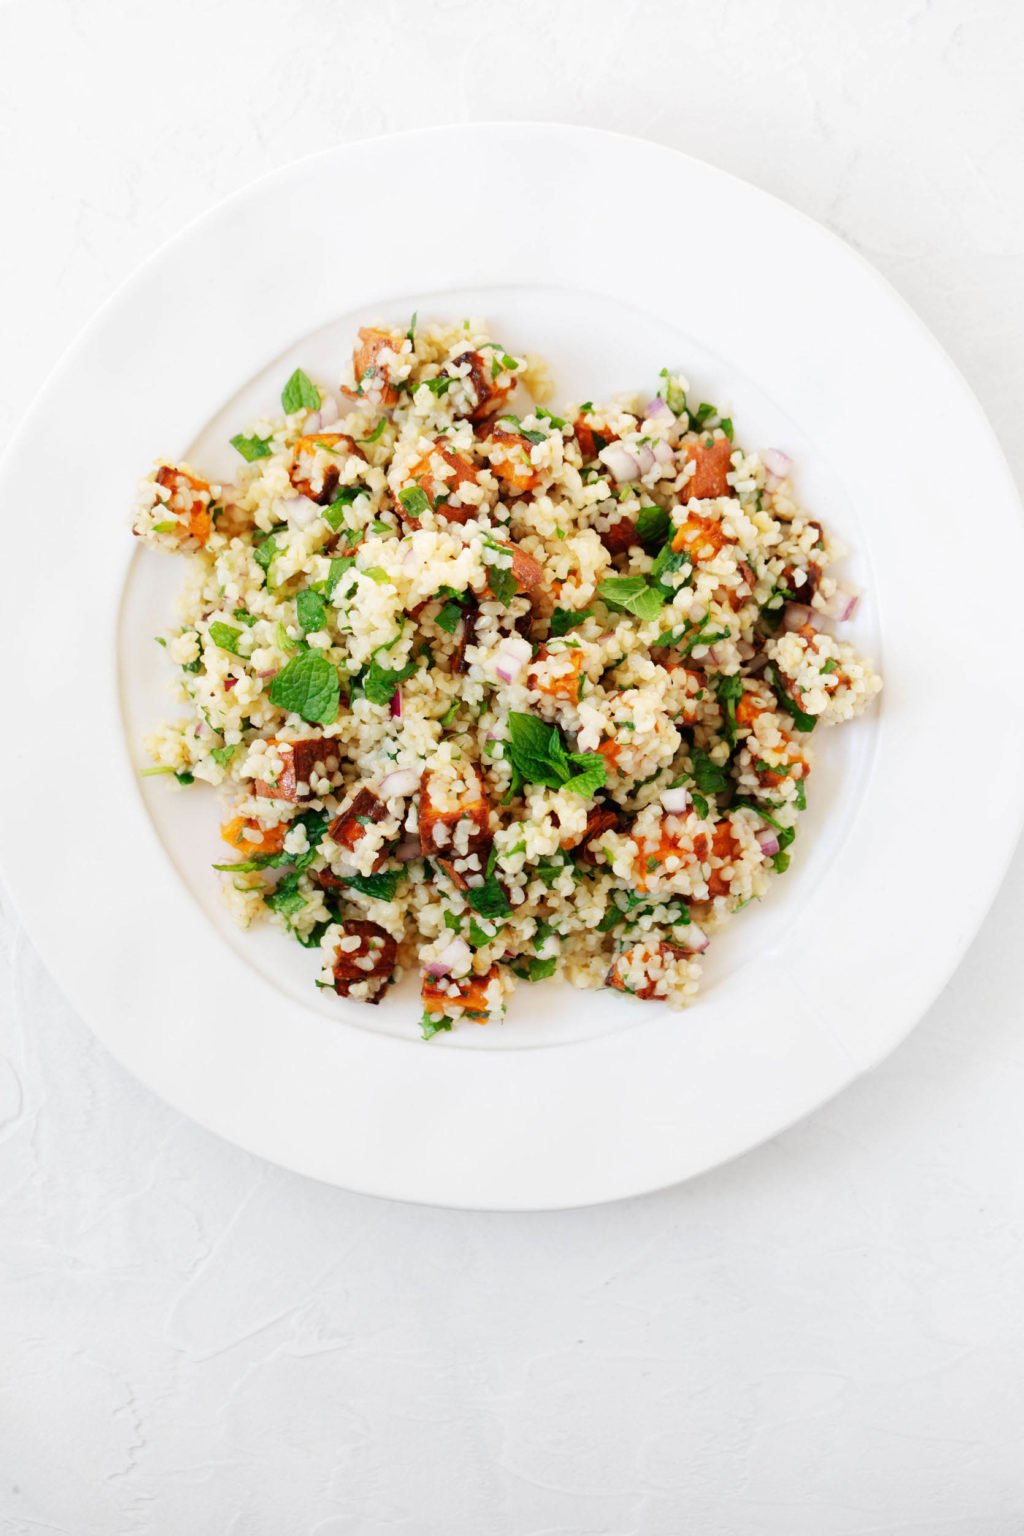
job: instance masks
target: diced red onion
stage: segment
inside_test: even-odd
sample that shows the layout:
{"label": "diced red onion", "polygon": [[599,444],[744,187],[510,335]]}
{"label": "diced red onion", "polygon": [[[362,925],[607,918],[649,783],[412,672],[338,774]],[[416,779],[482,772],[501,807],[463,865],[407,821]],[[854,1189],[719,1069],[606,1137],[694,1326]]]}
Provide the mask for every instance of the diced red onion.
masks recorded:
{"label": "diced red onion", "polygon": [[688,792],[683,786],[663,790],[659,798],[662,806],[667,814],[681,814],[687,810],[690,798]]}
{"label": "diced red onion", "polygon": [[312,526],[321,516],[323,510],[314,500],[302,495],[295,495],[279,500],[278,509],[292,526],[302,529]]}
{"label": "diced red onion", "polygon": [[653,446],[652,452],[655,461],[663,467],[672,466],[675,461],[675,452],[669,443],[663,439],[659,439]]}
{"label": "diced red onion", "polygon": [[616,481],[620,483],[628,482],[637,478],[641,472],[637,458],[620,443],[616,442],[608,445],[599,451],[598,458],[609,470]]}
{"label": "diced red onion", "polygon": [[664,399],[660,397],[655,397],[648,402],[644,409],[645,420],[666,424],[675,420],[674,414]]}
{"label": "diced red onion", "polygon": [[257,672],[256,676],[263,680],[276,676],[279,670],[277,667]]}
{"label": "diced red onion", "polygon": [[239,680],[237,677],[229,677],[225,679],[223,686],[224,691],[229,691],[236,686]]}
{"label": "diced red onion", "polygon": [[386,799],[396,796],[410,796],[419,788],[420,778],[415,772],[409,769],[398,769],[391,772],[384,777],[379,787],[380,798]]}
{"label": "diced red onion", "polygon": [[768,487],[772,488],[787,477],[792,467],[792,460],[787,454],[776,448],[763,449],[760,455],[762,463],[766,471]]}
{"label": "diced red onion", "polygon": [[408,862],[421,857],[421,842],[417,839],[408,839],[399,844],[394,852],[394,857],[400,862]]}
{"label": "diced red onion", "polygon": [[673,942],[693,953],[703,953],[709,946],[710,940],[702,928],[692,921],[689,925],[673,928]]}
{"label": "diced red onion", "polygon": [[779,837],[774,829],[767,827],[757,832],[756,837],[762,852],[766,858],[771,858],[780,851]]}
{"label": "diced red onion", "polygon": [[648,474],[656,462],[654,452],[648,444],[643,444],[638,446],[635,452],[635,456],[641,475]]}
{"label": "diced red onion", "polygon": [[472,960],[472,953],[466,941],[457,936],[432,960],[425,965],[425,972],[433,978],[439,978],[450,974],[453,969],[462,969],[468,967]]}
{"label": "diced red onion", "polygon": [[859,594],[846,586],[838,585],[835,592],[830,598],[822,600],[821,609],[827,616],[839,622],[843,622],[852,618],[857,608],[859,601]]}
{"label": "diced red onion", "polygon": [[706,660],[713,666],[719,666],[723,664],[725,657],[725,653],[722,647],[713,644],[706,649],[705,656]]}
{"label": "diced red onion", "polygon": [[322,415],[321,411],[313,411],[306,418],[303,429],[305,434],[310,435],[320,431],[322,426]]}
{"label": "diced red onion", "polygon": [[402,715],[402,696],[400,688],[396,688],[394,693],[390,701],[389,710],[391,718],[401,719]]}
{"label": "diced red onion", "polygon": [[510,684],[518,677],[524,667],[532,658],[532,647],[525,638],[515,635],[504,641],[496,656],[495,662],[497,675],[503,682]]}
{"label": "diced red onion", "polygon": [[788,601],[784,606],[782,612],[782,628],[786,631],[792,631],[797,630],[808,624],[814,626],[817,615],[813,609],[806,605]]}
{"label": "diced red onion", "polygon": [[326,395],[322,401],[320,411],[320,428],[326,427],[336,421],[340,414],[338,403],[332,395]]}

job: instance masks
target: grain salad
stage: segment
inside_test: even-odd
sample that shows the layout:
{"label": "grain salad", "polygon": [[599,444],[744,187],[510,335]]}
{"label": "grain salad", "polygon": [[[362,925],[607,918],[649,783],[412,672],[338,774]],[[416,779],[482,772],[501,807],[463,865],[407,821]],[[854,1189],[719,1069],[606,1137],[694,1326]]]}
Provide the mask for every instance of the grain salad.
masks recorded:
{"label": "grain salad", "polygon": [[231,441],[239,456],[234,483],[216,483],[194,464],[161,460],[141,485],[133,531],[152,547],[184,557],[180,620],[163,637],[182,712],[146,739],[152,773],[221,789],[226,804],[218,869],[226,899],[243,926],[266,918],[315,952],[310,981],[350,999],[377,1004],[404,969],[421,974],[423,1036],[502,1017],[515,987],[553,977],[683,1007],[698,993],[702,956],[721,924],[785,873],[811,781],[813,730],[851,720],[871,702],[882,682],[839,632],[858,598],[832,571],[843,550],[797,502],[786,454],[738,447],[732,422],[665,368],[656,394],[550,409],[551,383],[539,359],[508,353],[480,323],[417,325],[362,328],[335,388],[295,371],[282,388],[281,413],[252,421]]}

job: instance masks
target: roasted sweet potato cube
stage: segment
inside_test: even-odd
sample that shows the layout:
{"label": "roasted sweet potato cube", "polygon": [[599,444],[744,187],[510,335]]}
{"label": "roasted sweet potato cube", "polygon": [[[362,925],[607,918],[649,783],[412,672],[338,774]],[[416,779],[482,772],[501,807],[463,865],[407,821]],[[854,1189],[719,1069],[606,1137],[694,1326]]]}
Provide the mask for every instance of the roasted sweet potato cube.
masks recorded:
{"label": "roasted sweet potato cube", "polygon": [[617,439],[617,435],[599,420],[581,415],[574,420],[573,431],[585,462],[596,458],[601,449]]}
{"label": "roasted sweet potato cube", "polygon": [[212,531],[211,493],[209,484],[184,470],[170,465],[163,465],[155,476],[156,483],[170,492],[167,507],[181,520],[179,538],[193,538],[201,547],[206,544]]}
{"label": "roasted sweet potato cube", "polygon": [[[424,974],[422,982],[421,997],[425,1008],[431,1012],[444,1014],[456,1010],[461,1010],[470,1015],[487,1015],[492,1012],[486,994],[491,982],[501,974],[496,963],[484,975],[470,975],[459,979],[445,978],[433,978]],[[450,990],[455,987],[455,996]]]}
{"label": "roasted sweet potato cube", "polygon": [[294,459],[290,474],[291,484],[297,492],[322,505],[330,505],[340,478],[340,470],[337,459],[347,453],[365,460],[365,456],[353,438],[345,434],[334,432],[322,432],[303,436],[296,442]]}
{"label": "roasted sweet potato cube", "polygon": [[731,496],[733,492],[726,478],[732,467],[731,456],[734,450],[733,445],[727,437],[711,437],[703,435],[695,441],[688,444],[685,449],[685,461],[695,465],[694,471],[684,483],[682,496],[687,501],[693,498],[702,499]]}
{"label": "roasted sweet potato cube", "polygon": [[[328,835],[341,847],[354,850],[365,834],[367,825],[379,822],[387,817],[387,807],[371,789],[363,786],[357,792],[349,804],[328,826]],[[374,862],[373,870],[381,868],[388,859],[388,849],[382,848]]]}
{"label": "roasted sweet potato cube", "polygon": [[[471,504],[451,506],[450,498],[463,484],[476,482],[478,475],[476,463],[453,450],[440,438],[435,440],[433,448],[413,465],[409,472],[409,484],[418,486],[426,496],[434,513],[449,522],[464,523],[477,516],[477,508]],[[419,517],[408,510],[399,496],[395,504],[399,517],[410,527],[418,527]],[[447,468],[447,473],[437,472],[433,460],[438,456]]]}
{"label": "roasted sweet potato cube", "polygon": [[315,797],[310,782],[314,773],[337,782],[340,765],[340,750],[336,741],[325,737],[313,737],[294,741],[278,740],[269,742],[281,759],[283,767],[275,784],[264,780],[254,780],[253,791],[256,796],[292,802]]}
{"label": "roasted sweet potato cube", "polygon": [[[468,791],[453,805],[440,805],[434,784],[436,774],[427,771],[422,778],[419,805],[419,831],[421,851],[424,857],[454,862],[475,853],[483,869],[491,845],[490,808],[481,788]],[[438,840],[436,829],[441,825],[446,826],[449,835]]]}
{"label": "roasted sweet potato cube", "polygon": [[[606,985],[614,989],[628,993],[642,1000],[652,1000],[658,996],[657,987],[658,978],[652,976],[638,986],[629,986],[624,978],[633,951],[643,949],[642,943],[627,949],[617,956],[606,978]],[[677,946],[661,940],[657,945],[657,953],[668,964],[685,957],[685,951]]]}
{"label": "roasted sweet potato cube", "polygon": [[515,493],[523,493],[536,487],[540,479],[540,473],[531,461],[531,442],[522,434],[504,427],[499,420],[491,430],[488,440],[489,454],[493,474]]}
{"label": "roasted sweet potato cube", "polygon": [[289,829],[289,823],[282,823],[270,828],[263,828],[256,819],[237,816],[221,825],[221,838],[245,858],[279,853],[283,848],[285,837]]}
{"label": "roasted sweet potato cube", "polygon": [[397,943],[393,936],[380,926],[370,921],[350,919],[341,924],[341,932],[332,965],[335,992],[343,996],[349,996],[355,986],[364,983],[368,985],[368,993],[363,1000],[376,1004],[393,980],[397,955]]}
{"label": "roasted sweet potato cube", "polygon": [[561,845],[563,851],[573,851],[579,859],[589,863],[595,863],[596,859],[590,845],[599,838],[604,832],[621,827],[624,819],[620,810],[607,804],[594,803],[589,812],[583,833],[578,838],[563,841]]}
{"label": "roasted sweet potato cube", "polygon": [[357,334],[357,342],[353,352],[353,363],[357,394],[379,396],[382,405],[390,407],[396,404],[399,398],[399,390],[392,385],[390,360],[382,360],[381,354],[386,351],[397,352],[403,338],[388,331],[370,327],[361,327]]}
{"label": "roasted sweet potato cube", "polygon": [[471,350],[459,355],[452,362],[459,367],[469,364],[468,378],[476,396],[477,404],[468,414],[471,421],[480,422],[493,415],[510,395],[514,384],[500,385],[492,377],[492,362],[478,351]]}

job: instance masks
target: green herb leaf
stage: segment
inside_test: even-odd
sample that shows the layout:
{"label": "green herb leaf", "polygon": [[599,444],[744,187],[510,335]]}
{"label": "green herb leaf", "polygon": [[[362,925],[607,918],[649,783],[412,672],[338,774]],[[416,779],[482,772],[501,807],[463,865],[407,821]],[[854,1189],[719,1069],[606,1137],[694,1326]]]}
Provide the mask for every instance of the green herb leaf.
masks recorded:
{"label": "green herb leaf", "polygon": [[781,708],[792,717],[799,731],[807,733],[813,730],[817,722],[817,718],[806,713],[798,706],[785,689],[781,675],[775,663],[771,661],[766,668],[766,673]]}
{"label": "green herb leaf", "polygon": [[488,585],[495,599],[505,607],[509,605],[515,596],[517,589],[517,583],[512,569],[493,565],[488,567]]}
{"label": "green herb leaf", "polygon": [[428,1040],[434,1037],[437,1033],[451,1031],[453,1024],[452,1019],[446,1016],[434,1016],[425,1010],[420,1022],[422,1038]]}
{"label": "green herb leaf", "polygon": [[241,654],[236,647],[243,631],[220,621],[216,621],[210,625],[209,633],[211,638],[217,646],[237,656]]}
{"label": "green herb leaf", "polygon": [[411,318],[408,329],[405,334],[407,339],[414,344],[415,340],[415,335],[418,313],[414,311]]}
{"label": "green herb leaf", "polygon": [[290,415],[303,408],[315,411],[320,409],[321,401],[319,391],[302,369],[296,369],[288,380],[281,394],[281,404],[286,414]]}
{"label": "green herb leaf", "polygon": [[418,518],[432,507],[427,495],[419,485],[412,485],[404,488],[399,494],[399,499],[405,511],[410,518]]}
{"label": "green herb leaf", "polygon": [[232,615],[247,627],[253,627],[258,621],[257,617],[250,614],[244,609],[234,609]]}
{"label": "green herb leaf", "polygon": [[323,595],[309,588],[300,591],[296,597],[296,610],[299,625],[305,635],[324,629],[326,621],[326,605]]}
{"label": "green herb leaf", "polygon": [[801,778],[795,781],[795,798],[794,803],[800,811],[806,810],[807,801],[806,798],[806,786],[804,778]]}
{"label": "green herb leaf", "polygon": [[337,669],[323,656],[315,650],[304,650],[290,661],[272,680],[269,695],[272,703],[283,710],[297,714],[308,723],[328,725],[337,717],[340,698],[340,685]]}
{"label": "green herb leaf", "polygon": [[448,634],[454,634],[463,616],[463,610],[461,604],[455,600],[449,600],[445,604],[434,621]]}
{"label": "green herb leaf", "polygon": [[639,543],[646,549],[664,545],[671,526],[669,512],[656,504],[640,507],[636,520],[636,536]]}
{"label": "green herb leaf", "polygon": [[418,669],[416,660],[412,660],[399,670],[390,670],[382,667],[374,656],[362,677],[360,683],[364,696],[372,702],[384,707],[389,706],[397,688]]}
{"label": "green herb leaf", "polygon": [[369,875],[356,875],[346,878],[345,884],[355,891],[372,898],[390,902],[394,900],[402,875],[400,871],[384,871]]}
{"label": "green herb leaf", "polygon": [[335,498],[329,506],[321,510],[321,516],[333,532],[338,532],[344,521],[347,509],[352,506],[358,498],[369,494],[365,486],[351,485],[343,488],[337,492]]}
{"label": "green herb leaf", "polygon": [[529,961],[528,974],[530,982],[536,982],[550,977],[557,968],[558,960],[557,955],[544,959],[534,958]]}
{"label": "green herb leaf", "polygon": [[230,439],[230,445],[236,449],[247,462],[252,462],[272,455],[271,439],[260,439],[255,436],[247,437],[241,434],[237,434]]}
{"label": "green herb leaf", "polygon": [[217,764],[222,768],[226,768],[239,749],[238,743],[234,745],[226,745],[212,749],[210,755]]}
{"label": "green herb leaf", "polygon": [[739,674],[720,676],[716,685],[716,691],[725,715],[724,727],[726,736],[731,745],[736,739],[736,704],[744,692],[743,683]]}
{"label": "green herb leaf", "polygon": [[592,616],[592,610],[587,609],[576,611],[556,608],[552,614],[549,628],[551,637],[558,637],[563,636],[572,629],[585,622],[585,620]]}
{"label": "green herb leaf", "polygon": [[585,796],[590,796],[606,782],[606,764],[600,753],[567,753],[557,725],[549,725],[533,715],[512,711],[509,716],[509,739],[505,751],[518,782],[526,781],[554,788],[566,788]]}
{"label": "green herb leaf", "polygon": [[299,876],[297,872],[293,872],[280,880],[274,891],[264,896],[264,901],[267,907],[282,915],[291,916],[302,910],[307,904],[307,900],[299,890]]}
{"label": "green herb leaf", "polygon": [[331,558],[329,572],[324,587],[324,594],[328,601],[332,598],[342,576],[355,565],[354,557],[345,556]]}
{"label": "green herb leaf", "polygon": [[565,420],[555,415],[546,408],[542,406],[536,406],[534,413],[539,419],[543,419],[549,421],[556,430],[560,430],[566,427],[567,423]]}
{"label": "green herb leaf", "polygon": [[656,618],[664,605],[666,595],[657,588],[649,586],[644,576],[608,578],[600,583],[597,589],[598,596],[610,607],[630,612],[644,622],[648,622]]}
{"label": "green herb leaf", "polygon": [[717,794],[727,790],[729,786],[729,779],[724,769],[715,764],[707,754],[700,749],[694,747],[690,753],[693,764],[692,776],[702,794]]}
{"label": "green herb leaf", "polygon": [[481,917],[487,920],[503,919],[511,914],[511,907],[505,894],[495,875],[490,874],[482,886],[468,888],[466,898],[471,908]]}
{"label": "green herb leaf", "polygon": [[672,412],[676,415],[680,415],[686,408],[686,400],[685,393],[675,380],[667,368],[662,368],[659,375],[665,380],[664,393],[663,397]]}
{"label": "green herb leaf", "polygon": [[694,808],[701,819],[707,820],[709,815],[709,805],[707,800],[700,793],[690,790],[690,798]]}
{"label": "green herb leaf", "polygon": [[376,443],[380,439],[387,424],[387,417],[381,417],[371,434],[364,438],[358,440],[360,443],[368,445]]}

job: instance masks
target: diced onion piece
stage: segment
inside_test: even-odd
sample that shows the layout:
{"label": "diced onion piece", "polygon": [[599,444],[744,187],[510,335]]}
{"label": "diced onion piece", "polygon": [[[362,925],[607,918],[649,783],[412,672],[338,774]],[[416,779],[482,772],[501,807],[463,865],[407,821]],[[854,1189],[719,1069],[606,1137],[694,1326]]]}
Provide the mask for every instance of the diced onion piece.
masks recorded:
{"label": "diced onion piece", "polygon": [[394,851],[394,857],[400,862],[408,862],[421,857],[421,845],[418,837],[402,841]]}
{"label": "diced onion piece", "polygon": [[667,814],[681,814],[687,810],[690,800],[689,794],[685,787],[670,788],[663,791],[660,796],[660,803]]}
{"label": "diced onion piece", "polygon": [[638,446],[635,452],[635,457],[641,474],[644,475],[650,472],[656,462],[653,449],[645,443]]}
{"label": "diced onion piece", "polygon": [[392,718],[400,719],[402,716],[402,696],[400,688],[396,688],[389,705],[389,713]]}
{"label": "diced onion piece", "polygon": [[419,789],[420,778],[415,772],[409,769],[399,769],[391,772],[384,777],[379,787],[379,794],[382,799],[387,799],[396,796],[408,796],[413,794]]}
{"label": "diced onion piece", "polygon": [[691,921],[688,925],[673,928],[673,942],[693,953],[701,953],[709,947],[710,940],[702,928],[697,924]]}
{"label": "diced onion piece", "polygon": [[[323,398],[319,414],[321,429],[337,421],[340,414],[338,403],[333,396],[327,395]],[[307,433],[310,431],[307,423]]]}
{"label": "diced onion piece", "polygon": [[856,611],[859,601],[859,593],[850,588],[839,584],[831,597],[822,600],[821,609],[828,617],[840,622],[851,619]]}
{"label": "diced onion piece", "polygon": [[769,489],[773,489],[777,484],[787,477],[792,467],[792,460],[787,454],[776,448],[762,450],[760,457],[766,472]]}
{"label": "diced onion piece", "polygon": [[788,601],[784,606],[782,612],[782,628],[787,631],[797,630],[807,625],[814,625],[817,616],[814,610],[806,605]]}
{"label": "diced onion piece", "polygon": [[425,965],[425,972],[434,979],[449,975],[454,970],[465,970],[472,964],[472,952],[464,939],[456,937],[432,960]]}
{"label": "diced onion piece", "polygon": [[780,845],[777,833],[773,828],[767,827],[757,832],[756,837],[762,852],[766,858],[771,858],[780,851]]}
{"label": "diced onion piece", "polygon": [[307,417],[304,423],[303,430],[306,435],[311,435],[322,430],[322,411],[313,411]]}
{"label": "diced onion piece", "polygon": [[663,439],[659,439],[653,444],[652,452],[654,460],[664,468],[675,463],[675,454],[670,444]]}
{"label": "diced onion piece", "polygon": [[659,396],[652,399],[648,402],[644,409],[645,420],[664,425],[675,420],[674,414],[664,399]]}
{"label": "diced onion piece", "polygon": [[518,635],[514,635],[505,640],[497,653],[495,660],[496,674],[504,683],[512,684],[532,657],[532,647],[526,639]]}
{"label": "diced onion piece", "polygon": [[599,450],[598,458],[609,470],[616,482],[625,483],[636,479],[641,473],[640,466],[636,457],[620,443],[614,442]]}

